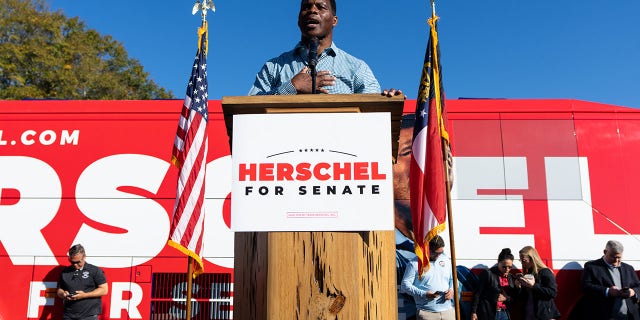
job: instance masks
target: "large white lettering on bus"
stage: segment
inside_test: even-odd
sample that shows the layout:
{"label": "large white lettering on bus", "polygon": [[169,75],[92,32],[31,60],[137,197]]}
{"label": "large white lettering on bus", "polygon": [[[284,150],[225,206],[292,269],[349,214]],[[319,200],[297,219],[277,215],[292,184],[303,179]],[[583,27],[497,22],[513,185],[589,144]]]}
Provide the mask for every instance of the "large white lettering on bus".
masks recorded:
{"label": "large white lettering on bus", "polygon": [[[607,240],[614,239],[621,241],[625,245],[624,256],[624,261],[634,266],[635,269],[640,269],[640,242],[637,234],[633,234],[620,225],[610,217],[608,212],[602,212],[597,208],[592,206],[591,195],[591,183],[589,177],[589,168],[587,158],[580,157],[579,162],[566,158],[546,158],[547,168],[546,175],[550,185],[563,186],[565,188],[549,188],[549,214],[551,241],[553,253],[553,264],[555,268],[562,268],[571,269],[578,268],[588,260],[598,258],[592,252],[600,253]],[[600,216],[607,220],[620,231],[616,234],[608,234],[596,233],[594,229],[594,216]],[[561,200],[577,194],[578,200]],[[557,177],[571,177],[567,181],[563,181]],[[572,184],[571,188],[567,188],[567,183]]]}
{"label": "large white lettering on bus", "polygon": [[7,191],[12,190],[17,199],[10,199],[9,204],[0,205],[0,241],[14,265],[29,265],[33,264],[52,265],[57,265],[54,255],[40,231],[54,218],[60,204],[61,186],[59,178],[54,168],[41,160],[29,157],[17,156],[2,156],[0,160],[0,196]]}
{"label": "large white lettering on bus", "polygon": [[[599,252],[608,239],[617,239],[625,243],[625,260],[633,264],[640,258],[640,245],[635,235],[628,233],[620,226],[620,234],[596,234],[594,227],[594,215],[603,214],[591,205],[591,190],[588,161],[583,157],[544,157],[544,172],[529,172],[526,157],[455,157],[456,180],[452,191],[457,262],[470,267],[493,264],[497,249],[507,246],[515,250],[527,245],[547,244],[553,268],[573,269],[578,268],[588,259],[597,258],[592,252]],[[524,195],[531,186],[529,180],[532,176],[540,174],[544,177],[546,197],[527,199]],[[527,223],[527,217],[534,222]]]}
{"label": "large white lettering on bus", "polygon": [[35,130],[28,129],[23,131],[19,136],[19,140],[14,137],[5,139],[3,135],[4,131],[0,129],[0,146],[15,145],[19,143],[25,146],[40,145],[45,146],[58,145],[62,146],[69,145],[78,145],[79,142],[80,130],[61,130],[59,131],[47,129],[40,132]]}
{"label": "large white lettering on bus", "polygon": [[[123,268],[141,264],[155,257],[166,245],[170,223],[167,211],[153,199],[146,198],[119,190],[123,186],[143,189],[151,193],[156,193],[170,166],[168,162],[151,156],[135,154],[118,154],[97,160],[84,169],[78,179],[75,190],[75,199],[78,209],[90,220],[122,230],[116,233],[99,230],[87,224],[82,224],[74,238],[73,243],[82,243],[91,248],[91,263],[102,267]],[[0,241],[14,265],[58,265],[49,243],[57,239],[45,239],[40,230],[56,219],[61,199],[61,182],[56,170],[41,160],[28,157],[0,156],[0,190],[11,190],[17,199],[10,199],[0,205]],[[231,190],[231,163],[229,155],[210,162],[207,166],[208,173],[206,194],[208,215],[205,221],[205,259],[224,267],[233,267],[233,235],[223,218],[224,200]]]}
{"label": "large white lettering on bus", "polygon": [[[454,162],[455,170],[455,180],[452,191],[454,216],[453,220],[456,236],[456,254],[458,263],[474,268],[477,264],[490,265],[494,263],[496,259],[486,259],[495,257],[498,249],[505,247],[519,248],[534,243],[534,237],[530,234],[519,234],[511,232],[488,234],[481,232],[481,228],[486,227],[509,228],[523,228],[525,224],[524,217],[524,207],[521,195],[513,194],[506,195],[504,191],[507,188],[515,190],[528,188],[528,180],[525,157],[456,157]],[[495,190],[496,192],[483,193],[478,190]]]}
{"label": "large white lettering on bus", "polygon": [[78,207],[89,219],[124,229],[126,232],[119,234],[108,233],[83,224],[73,243],[82,243],[91,249],[92,263],[105,267],[118,268],[141,264],[151,259],[161,251],[168,237],[169,221],[166,210],[153,199],[146,199],[136,195],[119,191],[120,186],[132,186],[156,193],[169,166],[167,162],[153,157],[142,155],[123,154],[106,157],[95,162],[84,170],[76,185],[76,200]]}
{"label": "large white lettering on bus", "polygon": [[[110,282],[110,308],[109,313],[111,319],[142,319],[142,315],[138,309],[142,301],[143,295],[143,290],[137,283],[129,282]],[[40,318],[40,314],[41,308],[46,306],[53,307],[56,298],[52,297],[44,297],[43,294],[47,289],[51,290],[57,287],[56,282],[31,282],[29,288],[29,304],[27,312],[27,318]],[[120,317],[123,312],[128,315],[123,318]],[[123,297],[130,297],[126,299]]]}

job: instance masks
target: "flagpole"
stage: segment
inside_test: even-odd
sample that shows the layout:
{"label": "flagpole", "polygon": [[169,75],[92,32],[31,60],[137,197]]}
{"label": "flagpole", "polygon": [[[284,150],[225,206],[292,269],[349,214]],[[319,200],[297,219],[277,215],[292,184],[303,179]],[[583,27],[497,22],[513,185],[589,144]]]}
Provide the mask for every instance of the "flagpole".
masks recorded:
{"label": "flagpole", "polygon": [[449,174],[449,167],[447,163],[448,145],[445,139],[441,139],[443,140],[442,146],[443,150],[443,155],[445,155],[444,165],[445,171],[446,190],[447,212],[447,216],[451,253],[454,296],[456,315],[456,319],[460,320],[460,307],[459,296],[458,279],[457,275],[455,247],[454,234],[452,218],[452,205],[450,187],[451,186]]}
{"label": "flagpole", "polygon": [[190,256],[188,256],[187,280],[187,287],[186,308],[186,320],[190,320],[191,318],[191,304],[192,296],[193,274],[193,258]]}
{"label": "flagpole", "polygon": [[[201,14],[201,26],[198,32],[198,50],[202,50],[205,52],[198,52],[204,54],[205,58],[208,50],[208,27],[206,18],[208,9],[215,11],[215,7],[212,0],[202,0],[195,3],[192,10],[192,14],[196,14],[199,10]],[[186,313],[185,320],[191,320],[192,308],[192,299],[193,283],[194,277],[203,272],[203,268],[201,258],[197,262],[191,254],[188,254],[187,267]],[[194,263],[198,262],[200,267],[198,273],[194,273]],[[186,248],[181,248],[191,252],[196,253],[191,247]],[[202,39],[201,34],[206,32],[206,39]],[[205,46],[202,45],[201,41],[205,41]],[[206,95],[204,101],[206,108]],[[206,146],[205,148],[205,159],[206,161]],[[177,247],[181,247],[179,243]]]}
{"label": "flagpole", "polygon": [[[452,218],[452,208],[451,193],[450,189],[451,185],[448,162],[449,148],[448,139],[442,138],[442,152],[444,160],[443,165],[445,169],[445,181],[447,217],[451,252],[451,264],[453,279],[454,298],[455,308],[456,320],[460,320],[460,307],[458,281],[457,275],[454,233]],[[438,78],[432,80],[435,86],[440,86],[440,64],[438,55],[439,53],[437,41],[432,42],[433,49],[432,49],[436,58],[436,62],[433,67],[437,70]],[[433,24],[432,28],[435,28],[435,20],[437,19],[435,7],[435,0],[431,0],[432,14]],[[436,91],[440,94],[441,91],[439,87]],[[443,96],[437,96],[436,99],[441,99]],[[444,102],[435,104],[442,106]],[[439,123],[441,129],[444,124]]]}

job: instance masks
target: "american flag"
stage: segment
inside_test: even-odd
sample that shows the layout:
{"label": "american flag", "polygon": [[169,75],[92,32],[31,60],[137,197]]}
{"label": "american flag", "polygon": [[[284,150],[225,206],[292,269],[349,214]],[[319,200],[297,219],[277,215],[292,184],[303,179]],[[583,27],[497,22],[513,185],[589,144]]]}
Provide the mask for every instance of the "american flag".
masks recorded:
{"label": "american flag", "polygon": [[172,163],[179,169],[176,197],[168,244],[186,254],[195,260],[194,276],[203,272],[204,268],[201,256],[203,248],[203,230],[205,214],[204,198],[205,194],[205,173],[208,145],[207,125],[208,121],[208,88],[206,64],[207,33],[206,26],[199,28],[199,49],[196,55],[186,93],[172,152]]}
{"label": "american flag", "polygon": [[415,252],[418,258],[418,268],[420,277],[429,267],[429,241],[445,229],[447,199],[443,147],[443,139],[448,145],[448,134],[446,128],[446,113],[444,107],[444,93],[441,87],[441,79],[439,57],[439,48],[436,21],[438,16],[434,16],[428,20],[431,28],[418,94],[416,110],[415,109],[416,121],[414,127],[412,147],[412,156],[410,168],[410,191],[412,219],[415,242]]}

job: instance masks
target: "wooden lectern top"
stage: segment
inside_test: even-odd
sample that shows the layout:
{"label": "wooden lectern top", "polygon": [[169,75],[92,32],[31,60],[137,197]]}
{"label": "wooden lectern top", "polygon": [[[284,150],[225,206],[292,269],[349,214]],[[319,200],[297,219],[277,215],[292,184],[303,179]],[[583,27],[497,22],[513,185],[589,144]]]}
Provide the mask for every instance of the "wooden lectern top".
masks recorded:
{"label": "wooden lectern top", "polygon": [[221,102],[228,135],[231,143],[233,128],[233,115],[240,114],[292,113],[330,113],[353,112],[389,112],[391,116],[391,132],[392,156],[397,157],[399,134],[405,97],[401,95],[390,97],[383,96],[379,94],[306,94],[302,95],[273,95],[251,96],[224,96]]}

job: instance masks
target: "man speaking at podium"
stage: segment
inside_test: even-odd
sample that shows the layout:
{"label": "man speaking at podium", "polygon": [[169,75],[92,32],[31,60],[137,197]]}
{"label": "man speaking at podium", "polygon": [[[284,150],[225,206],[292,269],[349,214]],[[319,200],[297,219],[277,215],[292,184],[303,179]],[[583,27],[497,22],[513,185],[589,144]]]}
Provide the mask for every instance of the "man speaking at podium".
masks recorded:
{"label": "man speaking at podium", "polygon": [[367,64],[363,61],[338,48],[332,41],[333,29],[338,23],[335,0],[302,0],[298,17],[298,23],[301,33],[301,40],[293,50],[285,52],[275,58],[268,60],[256,76],[255,81],[248,95],[286,95],[316,93],[345,94],[358,93],[381,93],[381,87]]}

